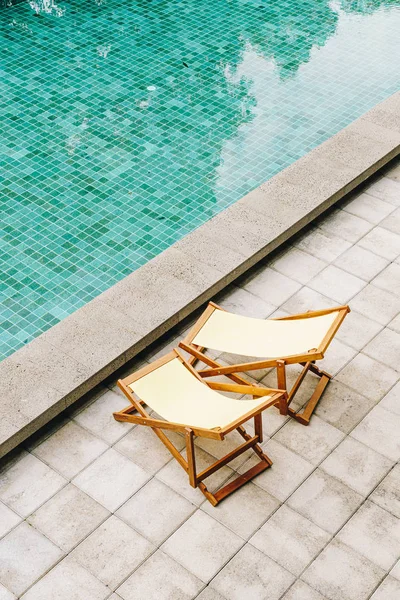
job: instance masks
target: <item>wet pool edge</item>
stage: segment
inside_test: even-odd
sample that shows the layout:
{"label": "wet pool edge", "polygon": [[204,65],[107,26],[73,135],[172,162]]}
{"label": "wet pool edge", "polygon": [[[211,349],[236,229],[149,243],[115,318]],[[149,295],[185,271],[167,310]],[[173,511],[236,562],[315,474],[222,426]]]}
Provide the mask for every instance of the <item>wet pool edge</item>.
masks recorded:
{"label": "wet pool edge", "polygon": [[0,457],[6,454],[198,308],[234,280],[293,236],[376,172],[400,153],[400,91],[376,106],[344,129],[204,224],[0,363],[0,374],[3,392],[0,407]]}

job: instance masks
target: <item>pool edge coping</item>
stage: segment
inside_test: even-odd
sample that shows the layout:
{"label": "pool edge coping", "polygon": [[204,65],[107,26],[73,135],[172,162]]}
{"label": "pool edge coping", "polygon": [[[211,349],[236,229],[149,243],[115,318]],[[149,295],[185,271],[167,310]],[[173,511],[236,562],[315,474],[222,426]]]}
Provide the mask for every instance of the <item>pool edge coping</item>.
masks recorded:
{"label": "pool edge coping", "polygon": [[6,454],[184,319],[254,265],[292,237],[362,183],[400,153],[400,91],[376,106],[313,150],[192,232],[0,363],[0,374],[3,390],[0,412],[0,458]]}

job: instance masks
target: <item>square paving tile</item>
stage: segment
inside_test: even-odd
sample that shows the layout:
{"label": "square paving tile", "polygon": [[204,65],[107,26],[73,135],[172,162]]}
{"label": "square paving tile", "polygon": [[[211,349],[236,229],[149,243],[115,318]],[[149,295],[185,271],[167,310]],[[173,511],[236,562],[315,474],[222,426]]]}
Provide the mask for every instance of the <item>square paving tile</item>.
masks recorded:
{"label": "square paving tile", "polygon": [[162,482],[153,478],[119,509],[116,514],[122,519],[155,544],[159,545],[185,521],[196,509],[194,505]]}
{"label": "square paving tile", "polygon": [[375,286],[397,295],[400,295],[400,264],[392,263],[378,275],[374,278],[372,282]]}
{"label": "square paving tile", "polygon": [[348,365],[346,365],[335,378],[340,382],[350,387],[368,398],[377,402],[386,394],[397,381],[399,377],[399,373],[387,366],[360,352]]}
{"label": "square paving tile", "polygon": [[19,596],[40,577],[50,569],[63,555],[62,551],[34,528],[23,522],[16,528],[6,535],[0,542],[0,582],[8,589]]}
{"label": "square paving tile", "polygon": [[309,287],[326,296],[335,300],[340,304],[345,304],[360,291],[366,284],[364,280],[341,269],[334,265],[330,265],[321,272],[308,283],[308,287]]}
{"label": "square paving tile", "polygon": [[[156,478],[162,481],[198,507],[203,503],[205,497],[199,489],[195,489],[190,486],[187,474],[177,462],[174,458],[162,469],[157,473]],[[215,491],[225,483],[233,473],[232,468],[225,466],[206,479],[205,483],[210,491]],[[196,449],[196,466],[199,472],[214,463],[216,459],[198,447]]]}
{"label": "square paving tile", "polygon": [[332,262],[352,245],[351,242],[347,241],[342,238],[316,227],[309,232],[303,235],[299,239],[294,242],[294,246],[309,253],[314,256],[318,256],[319,258],[328,262]]}
{"label": "square paving tile", "polygon": [[371,600],[394,600],[400,597],[400,582],[394,578],[389,575],[382,583],[371,597]]}
{"label": "square paving tile", "polygon": [[335,265],[348,272],[366,281],[370,281],[389,264],[388,260],[365,249],[358,245],[355,245],[350,248],[335,261]]}
{"label": "square paving tile", "polygon": [[371,500],[394,515],[400,520],[400,465],[396,465],[388,474],[374,491],[370,497]]}
{"label": "square paving tile", "polygon": [[288,421],[274,436],[274,440],[284,445],[301,456],[312,464],[316,465],[327,456],[327,455],[340,441],[345,436],[342,432],[314,414],[309,425],[305,426],[293,420]]}
{"label": "square paving tile", "polygon": [[385,327],[363,350],[362,352],[395,370],[400,371],[400,334]]}
{"label": "square paving tile", "polygon": [[107,444],[84,429],[72,421],[70,421],[65,425],[59,429],[33,450],[34,454],[59,472],[65,477],[69,479],[73,477],[108,448]]}
{"label": "square paving tile", "polygon": [[150,477],[146,472],[127,458],[113,449],[109,449],[106,453],[101,456],[75,478],[73,483],[112,512],[117,508],[139,489]]}
{"label": "square paving tile", "polygon": [[[115,448],[132,460],[149,474],[153,475],[165,465],[173,458],[171,454],[158,437],[154,433],[151,428],[138,426],[134,428],[125,436],[115,444]],[[179,451],[185,447],[185,441],[184,437],[175,432],[168,432],[168,436]]]}
{"label": "square paving tile", "polygon": [[400,415],[400,382],[395,385],[381,401],[380,404],[381,407],[398,415]]}
{"label": "square paving tile", "polygon": [[335,339],[343,342],[347,345],[359,351],[380,331],[382,330],[382,325],[353,310],[351,312],[344,321],[338,331]]}
{"label": "square paving tile", "polygon": [[387,202],[391,203],[395,206],[400,206],[400,183],[387,177],[381,177],[376,181],[368,186],[368,193],[374,196]]}
{"label": "square paving tile", "polygon": [[72,553],[72,557],[107,586],[114,590],[155,550],[155,546],[126,524],[115,516],[111,516],[76,548]]}
{"label": "square paving tile", "polygon": [[319,368],[334,376],[347,364],[354,358],[357,353],[355,349],[342,342],[337,339],[333,339],[326,352],[324,359],[318,361]]}
{"label": "square paving tile", "polygon": [[390,215],[383,220],[380,225],[382,227],[400,235],[400,209],[397,209]]}
{"label": "square paving tile", "polygon": [[376,227],[358,242],[360,246],[372,252],[389,260],[393,260],[400,255],[400,236],[382,227]]}
{"label": "square paving tile", "polygon": [[393,462],[365,445],[350,437],[346,437],[341,443],[321,464],[321,468],[330,475],[337,478],[363,496],[367,496],[393,466]]}
{"label": "square paving tile", "polygon": [[397,461],[400,457],[400,438],[399,434],[400,428],[400,416],[386,410],[378,405],[368,414],[352,432],[351,436],[392,460]]}
{"label": "square paving tile", "polygon": [[128,399],[122,397],[113,391],[108,390],[86,408],[74,416],[74,421],[111,445],[128,432],[134,426],[130,423],[124,423],[116,421],[113,416],[113,412],[120,410],[127,406],[129,403]]}
{"label": "square paving tile", "polygon": [[208,582],[239,549],[244,544],[242,539],[202,511],[196,511],[160,548],[204,582]]}
{"label": "square paving tile", "polygon": [[400,298],[398,298],[392,294],[369,283],[358,295],[353,298],[350,305],[352,310],[354,310],[364,315],[369,318],[374,320],[383,325],[387,325],[400,311]]}
{"label": "square paving tile", "polygon": [[0,502],[0,538],[4,536],[7,533],[13,528],[21,522],[21,517],[20,517],[4,504]]}
{"label": "square paving tile", "polygon": [[367,600],[384,575],[384,571],[350,548],[334,539],[303,574],[302,579],[320,592],[329,600]]}
{"label": "square paving tile", "polygon": [[297,291],[301,288],[301,284],[270,268],[265,268],[265,269],[245,280],[243,287],[248,291],[266,301],[276,306],[278,306],[284,302]]}
{"label": "square paving tile", "polygon": [[389,512],[378,506],[371,501],[367,500],[337,535],[338,539],[352,548],[386,571],[389,571],[400,557],[400,520]]}
{"label": "square paving tile", "polygon": [[319,224],[320,229],[324,232],[327,232],[350,242],[355,243],[367,233],[373,226],[371,223],[357,216],[351,215],[341,210],[336,210],[327,217],[322,220]]}
{"label": "square paving tile", "polygon": [[284,303],[281,308],[290,315],[294,314],[307,312],[313,310],[320,310],[337,306],[337,301],[327,297],[316,291],[306,286],[305,286]]}
{"label": "square paving tile", "polygon": [[255,534],[249,542],[294,575],[299,576],[304,569],[308,565],[330,540],[331,536],[323,530],[284,504]]}
{"label": "square paving tile", "polygon": [[264,554],[252,546],[248,544],[241,549],[213,580],[210,585],[230,600],[258,600],[262,598],[268,598],[268,600],[278,600],[289,586],[294,582],[294,576]]}
{"label": "square paving tile", "polygon": [[66,480],[53,470],[37,458],[31,454],[23,453],[21,458],[15,463],[1,471],[0,476],[0,499],[11,508],[24,517],[28,515],[53,495],[66,484]]}
{"label": "square paving tile", "polygon": [[105,600],[110,595],[110,590],[72,559],[67,557],[32,587],[23,597],[24,600]]}
{"label": "square paving tile", "polygon": [[52,541],[64,551],[69,551],[106,519],[109,513],[106,509],[73,485],[69,484],[49,500],[28,518],[28,522],[43,533]]}
{"label": "square paving tile", "polygon": [[298,579],[294,584],[282,598],[282,600],[326,600],[326,598],[319,593],[304,582]]}
{"label": "square paving tile", "polygon": [[372,196],[367,193],[362,193],[344,206],[343,210],[366,220],[373,224],[378,224],[388,215],[394,210],[393,205],[389,203]]}
{"label": "square paving tile", "polygon": [[248,539],[272,513],[275,510],[279,507],[279,501],[261,488],[253,483],[249,482],[226,499],[220,504],[213,508],[207,500],[202,504],[201,509],[237,534],[244,539]]}
{"label": "square paving tile", "polygon": [[117,591],[123,600],[141,600],[145,599],[170,600],[176,599],[183,600],[190,600],[195,597],[204,584],[171,558],[161,551],[157,551],[130,576],[121,586]]}
{"label": "square paving tile", "polygon": [[265,319],[276,309],[275,305],[262,299],[246,290],[234,285],[227,288],[227,291],[217,296],[215,302],[227,310],[235,313],[254,318],[258,318]]}
{"label": "square paving tile", "polygon": [[294,493],[288,500],[288,505],[295,510],[329,533],[334,534],[350,517],[355,512],[362,501],[363,497],[338,480],[330,476],[320,469],[317,469]]}
{"label": "square paving tile", "polygon": [[372,502],[367,500],[337,535],[337,539],[355,550],[383,569],[388,571],[400,557],[400,520],[390,513]]}
{"label": "square paving tile", "polygon": [[[252,482],[268,492],[283,503],[288,497],[306,478],[314,468],[312,464],[279,443],[274,439],[272,439],[262,446],[267,455],[273,460],[273,466],[257,476]],[[240,468],[240,472],[244,472],[256,463],[258,459],[252,458]]]}
{"label": "square paving tile", "polygon": [[333,380],[329,384],[317,406],[315,414],[335,427],[345,433],[349,433],[376,404],[375,399],[369,399],[337,381]]}
{"label": "square paving tile", "polygon": [[305,284],[326,267],[326,262],[321,260],[315,256],[302,251],[297,248],[292,247],[281,256],[272,262],[273,268],[279,272],[301,283]]}
{"label": "square paving tile", "polygon": [[13,594],[2,585],[0,583],[0,600],[16,600],[16,596]]}

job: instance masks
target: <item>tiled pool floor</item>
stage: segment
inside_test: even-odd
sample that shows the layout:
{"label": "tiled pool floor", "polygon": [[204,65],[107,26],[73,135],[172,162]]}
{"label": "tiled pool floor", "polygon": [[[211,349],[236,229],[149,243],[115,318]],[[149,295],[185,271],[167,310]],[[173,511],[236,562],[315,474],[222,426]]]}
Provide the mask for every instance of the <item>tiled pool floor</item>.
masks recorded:
{"label": "tiled pool floor", "polygon": [[400,18],[399,1],[333,2],[326,0],[270,0],[158,1],[97,0],[56,2],[34,0],[15,3],[0,9],[0,138],[2,169],[1,193],[2,227],[1,246],[2,266],[0,359],[22,346],[221,210],[301,156],[399,88],[398,62]]}
{"label": "tiled pool floor", "polygon": [[[0,600],[145,600],[188,599],[211,600],[397,600],[400,596],[400,226],[400,163],[322,220],[270,261],[263,263],[216,299],[227,308],[260,318],[349,302],[352,310],[328,352],[323,367],[335,375],[308,428],[282,417],[272,408],[265,413],[265,448],[275,464],[214,509],[197,490],[190,488],[185,474],[150,430],[113,421],[112,411],[127,405],[113,382],[98,389],[91,399],[70,410],[15,453],[10,463],[2,462],[0,482]],[[199,464],[206,464],[219,454],[215,442],[198,441]],[[141,358],[142,363],[153,359],[177,343],[177,333]],[[258,374],[265,384],[275,385],[270,374]],[[226,466],[221,478],[228,479],[233,472]],[[240,471],[244,463],[237,460],[230,466]],[[183,448],[185,442],[176,435],[174,441]],[[310,393],[310,381],[302,394]]]}

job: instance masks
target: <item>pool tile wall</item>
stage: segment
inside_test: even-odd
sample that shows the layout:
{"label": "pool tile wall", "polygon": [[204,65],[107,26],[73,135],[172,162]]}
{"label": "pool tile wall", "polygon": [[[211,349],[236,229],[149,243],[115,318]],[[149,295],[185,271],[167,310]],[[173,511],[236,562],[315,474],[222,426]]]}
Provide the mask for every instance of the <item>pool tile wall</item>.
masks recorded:
{"label": "pool tile wall", "polygon": [[400,17],[399,1],[329,2],[325,0],[277,1],[137,1],[94,0],[57,3],[51,0],[18,1],[4,2],[0,12],[0,95],[0,143],[2,150],[1,210],[2,214],[1,249],[2,259],[0,357],[6,357],[219,212],[319,144],[400,87],[398,66]]}

